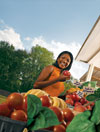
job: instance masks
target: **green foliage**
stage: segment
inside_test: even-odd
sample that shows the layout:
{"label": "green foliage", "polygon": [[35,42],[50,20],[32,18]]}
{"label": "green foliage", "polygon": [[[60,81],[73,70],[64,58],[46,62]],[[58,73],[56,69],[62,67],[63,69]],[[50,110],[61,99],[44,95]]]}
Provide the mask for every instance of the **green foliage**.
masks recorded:
{"label": "green foliage", "polygon": [[26,51],[18,50],[16,51],[12,45],[8,45],[10,44],[7,42],[5,42],[1,41],[0,44],[0,54],[1,52],[0,61],[0,89],[2,89],[13,92],[16,91],[20,91],[21,79],[20,81],[21,77],[20,79],[21,70],[23,66],[23,60],[27,55]]}
{"label": "green foliage", "polygon": [[96,83],[98,82],[94,81],[86,81],[88,82],[84,82],[82,85],[82,87],[86,86],[90,86],[94,88],[96,88]]}
{"label": "green foliage", "polygon": [[91,121],[95,123],[96,125],[100,124],[100,100],[99,100],[95,102],[95,106],[93,110],[93,115],[92,113]]}
{"label": "green foliage", "polygon": [[91,94],[89,95],[85,98],[89,101],[93,101],[97,100],[97,96],[93,95],[95,94]]}
{"label": "green foliage", "polygon": [[58,96],[60,97],[66,95],[67,90],[69,90],[71,88],[76,88],[76,86],[71,82],[73,81],[65,81],[64,84],[64,91]]}
{"label": "green foliage", "polygon": [[37,96],[33,95],[28,95],[28,119],[33,118],[31,117],[37,116],[37,115],[41,110],[42,104],[40,100]]}
{"label": "green foliage", "polygon": [[44,48],[41,47],[37,45],[38,46],[32,47],[31,51],[32,52],[27,55],[30,55],[26,58],[25,58],[23,62],[24,64],[22,71],[22,78],[23,78],[22,82],[21,89],[25,88],[25,91],[29,91],[28,90],[33,88],[33,85],[40,73],[44,67],[53,63],[54,61],[53,57],[53,53]]}
{"label": "green foliage", "polygon": [[66,90],[70,89],[71,88],[76,88],[76,86],[71,82],[73,81],[66,81],[65,83],[64,81],[64,86]]}
{"label": "green foliage", "polygon": [[46,107],[43,107],[41,102],[39,98],[34,95],[30,95],[32,94],[28,95],[28,120],[27,124],[28,130],[36,130],[49,127],[52,126],[60,124],[60,123],[56,115],[53,111]]}
{"label": "green foliage", "polygon": [[53,53],[44,48],[43,48],[39,46],[32,47],[31,53],[28,53],[24,50],[15,50],[13,46],[8,43],[9,42],[0,41],[0,89],[3,89],[12,92],[25,92],[33,88],[33,85],[41,71],[44,67],[48,65],[53,63],[54,61],[53,57]]}
{"label": "green foliage", "polygon": [[71,122],[69,126],[67,127],[66,132],[96,132],[94,123],[93,122],[89,120],[90,115],[91,115],[90,111],[86,111],[82,113],[77,115],[78,116],[75,116],[73,120]]}
{"label": "green foliage", "polygon": [[91,94],[86,97],[87,100],[89,101],[93,101],[100,100],[100,88],[99,88],[93,92],[95,93],[93,94]]}
{"label": "green foliage", "polygon": [[33,78],[33,82],[35,82],[35,81],[42,70],[45,66],[50,65],[54,62],[53,55],[53,53],[49,51],[45,48],[43,48],[38,45],[35,46],[37,47],[32,47],[30,55],[32,59],[32,65],[31,63],[33,72],[34,73]]}
{"label": "green foliage", "polygon": [[66,132],[100,132],[100,99],[98,99],[95,103],[95,105],[92,111],[88,111],[88,110],[79,114],[75,116],[68,127],[67,126]]}

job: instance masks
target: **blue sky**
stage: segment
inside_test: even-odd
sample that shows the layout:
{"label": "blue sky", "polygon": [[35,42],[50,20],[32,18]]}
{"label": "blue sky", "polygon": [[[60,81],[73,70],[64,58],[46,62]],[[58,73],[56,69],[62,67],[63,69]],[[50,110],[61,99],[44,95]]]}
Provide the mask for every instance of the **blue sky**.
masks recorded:
{"label": "blue sky", "polygon": [[[42,46],[48,48],[48,50],[53,51],[56,58],[59,53],[63,50],[68,50],[72,52],[74,56],[74,58],[85,40],[87,36],[94,24],[100,14],[100,0],[0,0],[0,40],[4,40],[8,41],[14,45],[16,49],[20,48],[23,49],[30,50],[33,45],[34,47],[37,43]],[[76,64],[79,62],[74,62],[73,69],[72,67],[72,72],[74,76],[78,78],[86,71],[88,66],[82,63]],[[77,71],[77,66],[79,70],[79,66],[80,67],[80,71],[78,75],[75,71]]]}

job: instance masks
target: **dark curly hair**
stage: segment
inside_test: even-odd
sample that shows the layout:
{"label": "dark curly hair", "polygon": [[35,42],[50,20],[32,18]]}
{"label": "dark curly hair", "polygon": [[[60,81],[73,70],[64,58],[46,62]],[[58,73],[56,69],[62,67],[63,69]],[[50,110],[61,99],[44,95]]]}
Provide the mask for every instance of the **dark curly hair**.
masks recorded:
{"label": "dark curly hair", "polygon": [[55,62],[54,64],[53,62],[53,65],[60,69],[61,69],[59,66],[57,61],[60,56],[64,54],[68,54],[70,56],[71,60],[70,64],[68,64],[70,65],[61,71],[66,70],[68,70],[69,71],[72,65],[73,61],[73,56],[71,52],[67,51],[64,51],[60,53],[57,58]]}

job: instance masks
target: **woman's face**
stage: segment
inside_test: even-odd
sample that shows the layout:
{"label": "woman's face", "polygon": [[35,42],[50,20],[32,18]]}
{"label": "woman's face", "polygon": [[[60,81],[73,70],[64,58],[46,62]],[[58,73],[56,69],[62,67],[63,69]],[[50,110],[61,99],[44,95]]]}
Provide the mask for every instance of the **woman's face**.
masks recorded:
{"label": "woman's face", "polygon": [[58,64],[61,69],[64,69],[69,66],[70,62],[71,62],[71,58],[70,58],[69,54],[62,54],[57,60]]}

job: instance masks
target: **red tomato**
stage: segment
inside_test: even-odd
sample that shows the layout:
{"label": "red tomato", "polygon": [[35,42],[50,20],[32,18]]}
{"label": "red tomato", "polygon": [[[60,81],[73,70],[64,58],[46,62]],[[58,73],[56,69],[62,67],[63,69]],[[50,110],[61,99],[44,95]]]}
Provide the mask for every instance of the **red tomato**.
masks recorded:
{"label": "red tomato", "polygon": [[0,115],[3,116],[10,116],[11,112],[11,111],[6,103],[2,103],[1,105],[0,103]]}
{"label": "red tomato", "polygon": [[27,121],[27,117],[26,113],[22,110],[15,110],[15,111],[11,113],[11,119],[15,120],[24,121],[26,122]]}
{"label": "red tomato", "polygon": [[79,101],[81,98],[80,99],[79,95],[76,94],[76,98],[75,101]]}
{"label": "red tomato", "polygon": [[80,101],[83,106],[85,103],[87,103],[87,100],[85,98],[81,98]]}
{"label": "red tomato", "polygon": [[12,109],[12,108],[15,109],[22,109],[23,101],[23,96],[19,93],[14,93],[10,94],[7,98],[7,103],[9,108]]}
{"label": "red tomato", "polygon": [[70,95],[72,100],[75,101],[76,99],[76,93],[75,95],[74,93]]}
{"label": "red tomato", "polygon": [[77,105],[79,106],[75,106],[74,109],[75,111],[82,112],[83,112],[87,109],[82,105]]}
{"label": "red tomato", "polygon": [[45,95],[43,96],[41,96],[40,99],[42,103],[42,106],[49,107],[51,106],[51,101],[49,97]]}
{"label": "red tomato", "polygon": [[70,72],[66,70],[64,70],[63,73],[63,75],[67,76],[71,76]]}
{"label": "red tomato", "polygon": [[76,93],[72,93],[74,94],[70,95],[73,101],[79,101],[80,99],[80,98]]}
{"label": "red tomato", "polygon": [[64,126],[60,124],[61,125],[58,125],[54,126],[53,131],[54,132],[66,132],[66,130]]}
{"label": "red tomato", "polygon": [[49,108],[54,111],[57,116],[59,120],[59,121],[63,121],[63,116],[62,112],[58,107],[54,106],[50,106]]}
{"label": "red tomato", "polygon": [[67,121],[71,121],[74,117],[74,115],[72,111],[68,108],[66,108],[62,110],[65,122],[66,121],[67,123]]}
{"label": "red tomato", "polygon": [[87,111],[88,110],[92,110],[92,106],[91,105],[87,105],[89,106],[86,106]]}
{"label": "red tomato", "polygon": [[95,104],[94,102],[93,102],[89,105],[93,107]]}
{"label": "red tomato", "polygon": [[61,124],[66,128],[67,124],[67,123],[64,119]]}
{"label": "red tomato", "polygon": [[23,99],[23,109],[27,114],[27,97],[26,95]]}
{"label": "red tomato", "polygon": [[67,104],[74,105],[74,101],[70,98],[69,97],[66,101]]}
{"label": "red tomato", "polygon": [[75,102],[74,106],[83,105],[79,102]]}
{"label": "red tomato", "polygon": [[66,96],[66,100],[68,98],[71,98],[71,94],[67,94]]}

